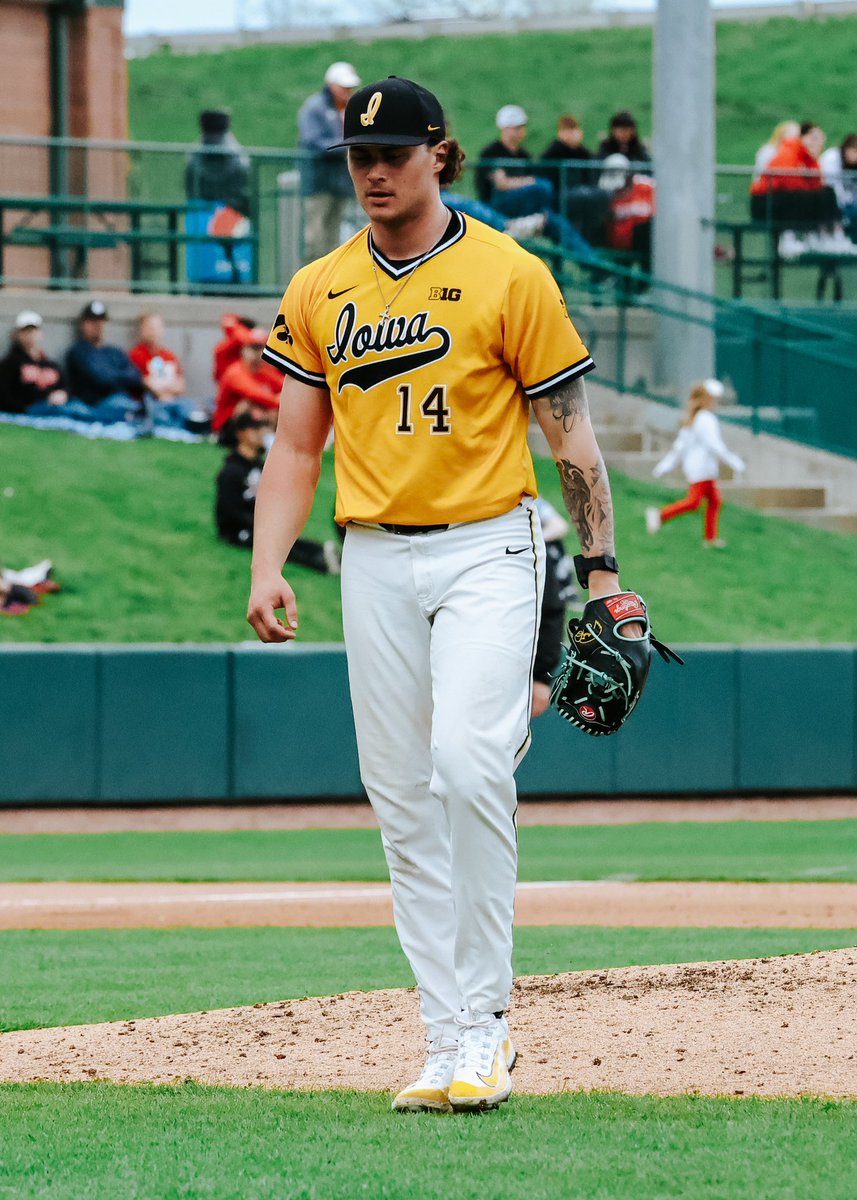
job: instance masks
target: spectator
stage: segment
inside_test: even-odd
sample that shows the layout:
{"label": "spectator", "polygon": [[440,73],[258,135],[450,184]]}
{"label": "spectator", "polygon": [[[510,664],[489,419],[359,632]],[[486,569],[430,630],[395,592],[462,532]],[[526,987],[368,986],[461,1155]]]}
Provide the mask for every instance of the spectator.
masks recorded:
{"label": "spectator", "polygon": [[79,415],[79,410],[87,412],[83,406],[70,401],[61,366],[49,358],[43,347],[43,320],[39,314],[29,309],[19,313],[14,322],[10,349],[0,363],[0,411],[37,416],[64,415]]}
{"label": "spectator", "polygon": [[262,361],[262,352],[268,339],[268,330],[260,325],[248,331],[246,343],[242,346],[240,359],[229,366],[223,375],[217,397],[212,426],[214,432],[221,434],[221,441],[228,444],[233,431],[232,420],[243,412],[248,411],[266,424],[269,429],[275,425],[283,381],[282,373],[276,368]]}
{"label": "spectator", "polygon": [[106,307],[101,300],[93,300],[82,310],[79,320],[79,337],[67,353],[66,364],[71,394],[89,407],[91,419],[108,422],[132,418],[140,409],[139,395],[143,384],[143,375],[120,347],[107,344],[105,338],[108,315]]}
{"label": "spectator", "polygon": [[652,506],[646,509],[646,523],[649,534],[657,533],[664,522],[697,509],[705,503],[704,542],[705,547],[723,548],[726,544],[719,536],[719,514],[723,502],[717,483],[720,461],[725,462],[737,472],[745,472],[746,466],[742,459],[727,448],[722,438],[718,420],[713,411],[726,389],[717,379],[708,379],[692,388],[688,402],[687,412],[678,436],[669,451],[654,468],[653,474],[657,479],[679,464],[690,486],[686,497],[661,509]]}
{"label": "spectator", "polygon": [[221,318],[221,329],[224,335],[221,341],[217,343],[214,352],[213,378],[216,383],[220,383],[227,367],[232,363],[240,360],[242,346],[246,343],[247,333],[258,324],[254,318],[228,313]]}
{"label": "spectator", "polygon": [[843,140],[839,147],[831,147],[821,155],[820,162],[824,182],[833,188],[836,196],[844,227],[851,240],[857,242],[857,133],[850,133]]}
{"label": "spectator", "polygon": [[597,157],[604,160],[611,154],[621,153],[634,164],[643,164],[651,162],[647,148],[640,138],[636,121],[632,114],[625,109],[614,115],[611,120],[608,136],[603,139],[599,146]]}
{"label": "spectator", "polygon": [[501,136],[481,150],[479,159],[520,159],[521,167],[511,164],[501,167],[478,167],[476,174],[477,192],[480,200],[507,216],[526,216],[552,207],[554,202],[554,190],[550,180],[534,176],[532,157],[523,145],[527,133],[528,119],[526,111],[518,105],[508,104],[500,108],[495,119]]}
{"label": "spectator", "polygon": [[794,139],[800,136],[800,123],[793,120],[785,120],[777,125],[772,132],[770,138],[760,147],[755,156],[753,182],[760,178],[779,149],[783,141],[787,139]]}
{"label": "spectator", "polygon": [[143,401],[146,414],[150,424],[169,425],[185,428],[187,421],[197,407],[189,400],[183,398],[186,388],[182,365],[178,356],[163,345],[165,329],[163,318],[157,312],[150,312],[140,316],[138,328],[140,341],[129,353],[131,360],[143,376]]}
{"label": "spectator", "polygon": [[230,113],[222,108],[202,111],[199,116],[202,145],[190,155],[185,172],[185,184],[188,201],[194,202],[186,217],[186,232],[208,240],[190,241],[186,249],[187,274],[190,282],[228,285],[251,282],[253,272],[253,248],[248,236],[251,231],[250,159],[230,130]]}
{"label": "spectator", "polygon": [[188,199],[209,201],[226,205],[245,217],[250,215],[250,160],[230,129],[231,113],[224,109],[203,110],[199,115],[202,145],[189,156],[185,171],[185,186]]}
{"label": "spectator", "polygon": [[[264,462],[268,425],[248,410],[235,417],[232,423],[235,440],[235,446],[228,455],[217,477],[215,518],[219,536],[231,545],[252,548],[256,496]],[[325,574],[340,574],[340,548],[332,539],[323,544],[299,537],[286,560]]]}
{"label": "spectator", "polygon": [[553,209],[554,189],[549,180],[533,175],[533,159],[522,145],[527,131],[528,118],[524,108],[509,103],[498,111],[496,120],[501,137],[481,150],[480,160],[509,158],[521,160],[521,166],[510,165],[503,167],[479,166],[476,172],[477,189],[481,202],[489,205],[505,218],[528,218],[538,214],[544,217],[543,229],[546,236],[560,245],[570,254],[587,261],[594,258],[592,248],[573,223]]}
{"label": "spectator", "polygon": [[610,218],[607,241],[610,248],[632,254],[647,274],[651,273],[652,227],[655,210],[655,182],[650,176],[634,173],[627,157],[621,154],[612,154],[605,159],[599,181],[600,187],[610,195]]}
{"label": "spectator", "polygon": [[536,510],[540,520],[545,544],[545,582],[533,675],[532,717],[543,715],[549,705],[552,677],[561,660],[567,605],[580,603],[574,580],[573,562],[563,540],[569,528],[568,523],[547,500],[541,497],[536,502]]}
{"label": "spectator", "polygon": [[355,195],[347,167],[346,151],[342,149],[327,153],[328,148],[342,140],[344,108],[354,89],[360,85],[360,78],[351,63],[339,61],[330,65],[324,76],[324,87],[305,101],[298,114],[299,146],[313,156],[301,162],[301,183],[304,200],[304,255],[306,263],[323,256],[340,244],[340,231],[347,201]]}
{"label": "spectator", "polygon": [[588,185],[593,182],[592,172],[582,169],[563,170],[553,164],[560,162],[573,162],[577,163],[590,162],[594,157],[592,152],[583,144],[584,130],[579,120],[571,115],[562,115],[558,121],[557,136],[544,151],[539,168],[539,175],[552,181],[557,197],[561,195],[565,190]]}
{"label": "spectator", "polygon": [[811,121],[800,126],[800,137],[783,139],[778,150],[759,179],[751,185],[751,216],[757,220],[771,220],[778,223],[793,221],[797,224],[813,226],[802,240],[793,229],[784,229],[779,241],[779,254],[785,258],[794,258],[807,251],[844,254],[857,253],[857,248],[844,233],[835,191],[823,183],[819,158],[824,147],[825,132]]}
{"label": "spectator", "polygon": [[25,615],[33,607],[40,603],[40,596],[32,589],[0,579],[0,616],[16,616]]}

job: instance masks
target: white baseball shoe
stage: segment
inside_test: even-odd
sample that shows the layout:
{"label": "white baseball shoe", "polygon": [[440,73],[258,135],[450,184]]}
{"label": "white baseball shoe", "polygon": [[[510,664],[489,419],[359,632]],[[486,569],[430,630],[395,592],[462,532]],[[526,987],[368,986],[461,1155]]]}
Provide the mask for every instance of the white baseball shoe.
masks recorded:
{"label": "white baseball shoe", "polygon": [[397,1094],[391,1105],[393,1111],[410,1112],[430,1111],[435,1112],[452,1112],[448,1093],[454,1074],[458,1057],[458,1045],[451,1045],[435,1048],[430,1044],[426,1064],[420,1077]]}
{"label": "white baseball shoe", "polygon": [[459,1041],[458,1056],[448,1094],[449,1103],[454,1111],[482,1110],[496,1108],[508,1098],[512,1090],[510,1071],[515,1061],[516,1053],[509,1035],[506,1019],[468,1010],[459,1018],[462,1025]]}
{"label": "white baseball shoe", "polygon": [[660,511],[656,506],[648,506],[645,511],[646,527],[649,534],[655,534],[661,529],[662,521]]}

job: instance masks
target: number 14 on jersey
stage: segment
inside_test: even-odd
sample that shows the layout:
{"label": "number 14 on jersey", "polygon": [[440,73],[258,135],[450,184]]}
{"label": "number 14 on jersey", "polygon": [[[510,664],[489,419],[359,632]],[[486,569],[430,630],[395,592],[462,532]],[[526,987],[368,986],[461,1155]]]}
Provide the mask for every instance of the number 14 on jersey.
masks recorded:
{"label": "number 14 on jersey", "polygon": [[[434,385],[419,405],[419,411],[423,419],[430,421],[429,432],[433,435],[438,434],[445,435],[451,433],[451,411],[446,402],[447,394],[446,385]],[[397,390],[400,401],[399,421],[396,427],[397,434],[413,434],[415,430],[413,419],[413,398],[411,384],[401,384]]]}

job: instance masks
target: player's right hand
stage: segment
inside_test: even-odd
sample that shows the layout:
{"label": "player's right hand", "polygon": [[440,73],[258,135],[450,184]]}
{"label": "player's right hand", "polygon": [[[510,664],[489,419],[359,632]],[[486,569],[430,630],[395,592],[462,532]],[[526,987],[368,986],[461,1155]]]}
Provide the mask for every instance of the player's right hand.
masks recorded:
{"label": "player's right hand", "polygon": [[[247,619],[261,641],[267,643],[279,643],[296,639],[298,626],[298,617],[295,593],[287,582],[280,575],[272,580],[254,581],[251,590]],[[285,620],[280,619],[276,614],[278,610],[284,610]]]}

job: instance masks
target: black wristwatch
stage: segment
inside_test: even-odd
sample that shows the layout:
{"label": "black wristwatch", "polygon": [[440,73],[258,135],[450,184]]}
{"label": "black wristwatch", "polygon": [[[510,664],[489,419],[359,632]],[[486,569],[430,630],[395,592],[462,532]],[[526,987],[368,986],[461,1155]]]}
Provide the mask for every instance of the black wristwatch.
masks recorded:
{"label": "black wristwatch", "polygon": [[578,581],[582,589],[588,590],[589,575],[593,571],[606,571],[618,574],[619,570],[619,565],[615,557],[607,555],[588,557],[581,555],[576,555],[573,560]]}

